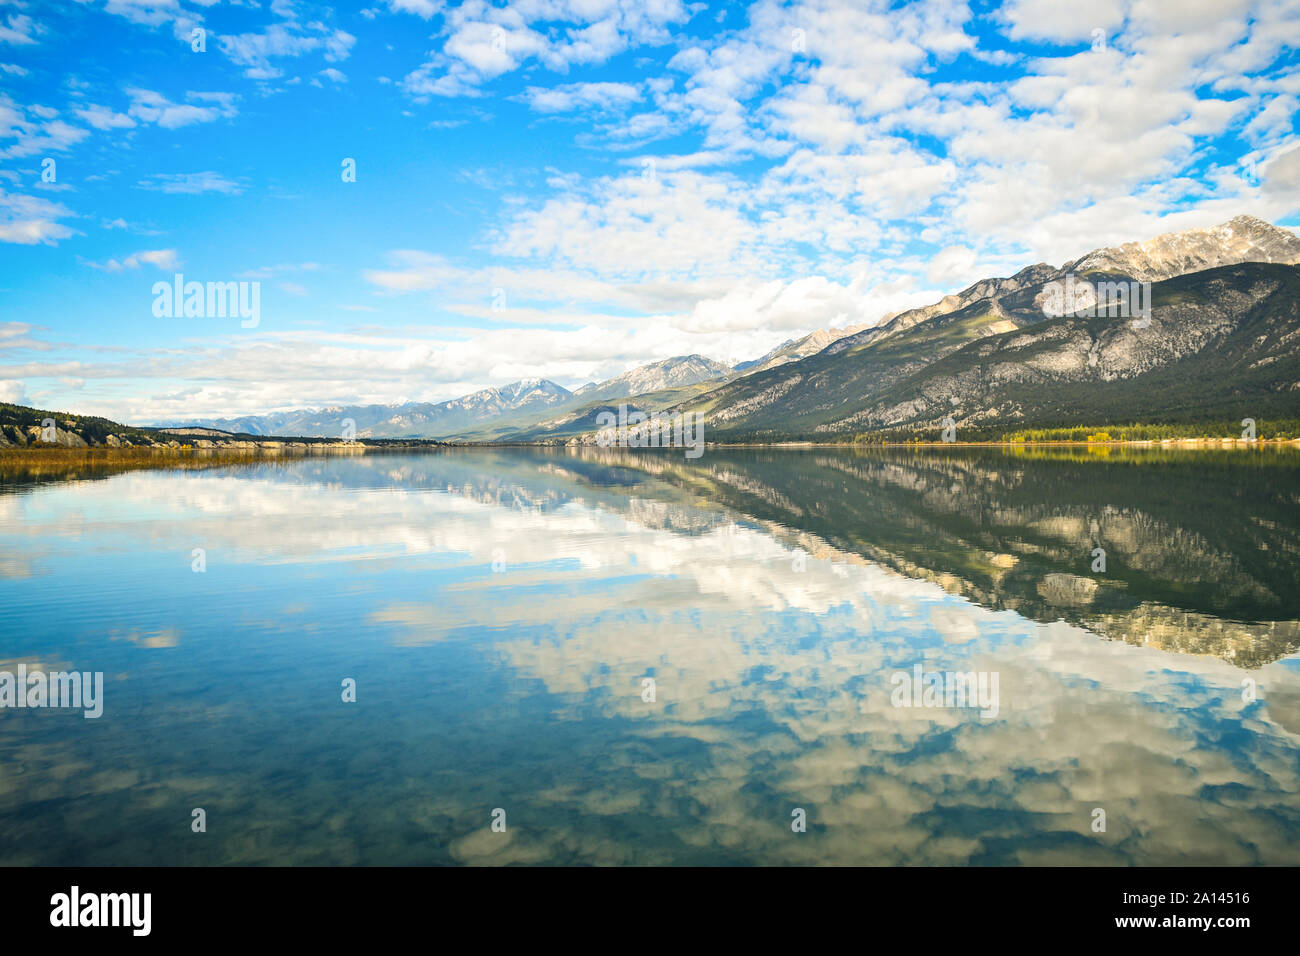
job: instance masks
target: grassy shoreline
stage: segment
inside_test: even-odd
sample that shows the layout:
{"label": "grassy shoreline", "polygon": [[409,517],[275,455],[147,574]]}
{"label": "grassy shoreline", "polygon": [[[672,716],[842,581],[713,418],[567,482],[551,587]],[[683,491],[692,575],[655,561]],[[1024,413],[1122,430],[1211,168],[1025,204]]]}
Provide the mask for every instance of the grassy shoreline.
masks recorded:
{"label": "grassy shoreline", "polygon": [[[1084,448],[1101,447],[1195,448],[1234,449],[1300,447],[1300,438],[1267,438],[1253,439],[1202,437],[1198,438],[1082,440],[1076,439],[944,441],[776,441],[704,442],[709,448],[953,448],[996,447],[1000,448],[1051,447]],[[74,448],[50,445],[18,448],[0,448],[0,461],[7,465],[51,463],[57,461],[85,463],[147,461],[158,459],[174,459],[178,462],[206,463],[216,460],[246,459],[250,461],[269,461],[281,459],[335,457],[331,453],[273,446],[250,450],[243,448],[146,447],[118,448],[98,446]],[[407,452],[475,448],[600,448],[595,444],[574,444],[550,442],[456,442],[422,445],[354,445],[345,454]],[[666,450],[659,448],[619,448],[623,450]]]}
{"label": "grassy shoreline", "polygon": [[[60,447],[0,449],[0,487],[12,487],[56,481],[100,479],[135,471],[158,470],[199,471],[241,466],[282,467],[297,461],[391,453],[449,452],[502,447],[527,448],[559,454],[585,451],[671,453],[681,449],[602,449],[594,445],[577,446],[510,443],[477,443],[433,446],[367,446],[363,452],[352,456],[238,449]],[[755,449],[802,451],[833,450],[865,455],[877,451],[956,451],[976,449],[999,449],[1008,454],[1070,458],[1074,460],[1142,460],[1151,452],[1189,453],[1199,455],[1267,454],[1268,461],[1280,453],[1279,464],[1288,458],[1284,453],[1300,451],[1300,439],[1259,441],[1186,439],[1159,442],[1147,441],[1080,442],[1074,441],[1008,442],[813,443],[809,442],[760,443],[709,443],[708,447],[721,451]]]}

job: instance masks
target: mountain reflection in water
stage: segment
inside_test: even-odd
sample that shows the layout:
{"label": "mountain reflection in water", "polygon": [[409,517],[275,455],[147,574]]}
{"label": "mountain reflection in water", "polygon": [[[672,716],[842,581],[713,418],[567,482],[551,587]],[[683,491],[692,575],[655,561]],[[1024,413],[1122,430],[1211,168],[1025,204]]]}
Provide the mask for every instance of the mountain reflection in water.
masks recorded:
{"label": "mountain reflection in water", "polygon": [[[672,452],[498,448],[140,471],[72,482],[0,476],[0,592],[5,610],[0,666],[105,672],[104,717],[94,721],[62,710],[0,710],[0,861],[7,864],[846,863],[885,864],[1294,864],[1300,861],[1300,481],[1296,451],[1110,451],[712,449],[694,461]],[[970,707],[894,707],[894,676],[916,669],[996,675],[1000,706],[992,719]],[[207,833],[190,831],[194,807],[207,810]],[[357,702],[341,701],[343,679],[357,680]],[[507,810],[506,833],[489,829],[496,807]],[[806,810],[807,833],[791,830],[794,809]],[[1095,809],[1105,810],[1106,832],[1093,832]]]}

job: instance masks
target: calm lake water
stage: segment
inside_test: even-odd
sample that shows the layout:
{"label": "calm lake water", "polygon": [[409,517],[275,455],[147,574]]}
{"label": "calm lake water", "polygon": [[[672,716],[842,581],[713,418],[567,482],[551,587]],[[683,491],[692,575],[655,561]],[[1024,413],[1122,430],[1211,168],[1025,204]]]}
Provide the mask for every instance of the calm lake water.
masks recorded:
{"label": "calm lake water", "polygon": [[[469,450],[131,472],[74,481],[0,479],[0,669],[103,671],[103,717],[55,709],[0,709],[0,862],[7,864],[1300,864],[1300,457],[1294,452],[1122,452],[712,450],[692,461],[677,452]],[[902,695],[948,673],[973,673],[997,706],[901,706]],[[206,832],[192,832],[193,809],[206,811]]]}

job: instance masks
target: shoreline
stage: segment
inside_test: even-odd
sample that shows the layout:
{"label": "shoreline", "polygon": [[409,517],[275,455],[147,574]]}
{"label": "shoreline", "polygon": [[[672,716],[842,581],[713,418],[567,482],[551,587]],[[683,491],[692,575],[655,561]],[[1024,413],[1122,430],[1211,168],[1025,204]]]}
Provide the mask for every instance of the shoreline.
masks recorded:
{"label": "shoreline", "polygon": [[[938,448],[965,447],[1099,447],[1122,446],[1161,447],[1265,447],[1300,446],[1300,438],[1241,439],[1237,438],[1180,438],[1175,439],[1141,439],[1094,441],[1064,439],[1023,441],[995,440],[980,441],[830,442],[797,441],[775,442],[704,442],[705,448],[848,448],[852,449],[933,447]],[[459,448],[492,447],[565,448],[601,448],[598,444],[547,442],[450,442],[441,447]],[[647,451],[676,450],[679,446],[644,447],[609,446],[628,451]]]}
{"label": "shoreline", "polygon": [[[231,456],[262,459],[405,452],[422,452],[446,449],[521,448],[564,450],[585,449],[632,451],[676,451],[676,446],[636,448],[626,447],[602,448],[596,444],[543,442],[444,442],[432,440],[392,440],[374,443],[316,442],[286,439],[264,439],[225,443],[214,446],[93,446],[40,445],[0,447],[0,462],[24,458],[31,460],[121,460],[159,458],[213,458]],[[901,449],[912,448],[938,449],[953,448],[1070,448],[1074,449],[1129,448],[1244,450],[1255,448],[1300,448],[1300,439],[1181,438],[1177,439],[1139,439],[1100,441],[1073,440],[877,442],[706,442],[704,447],[715,449],[769,448],[869,450],[879,448]]]}

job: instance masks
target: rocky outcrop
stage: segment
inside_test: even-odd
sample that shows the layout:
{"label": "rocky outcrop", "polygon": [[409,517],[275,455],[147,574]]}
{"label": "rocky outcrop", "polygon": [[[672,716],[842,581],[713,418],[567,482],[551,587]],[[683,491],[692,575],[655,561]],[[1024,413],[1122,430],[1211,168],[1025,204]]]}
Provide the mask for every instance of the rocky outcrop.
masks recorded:
{"label": "rocky outcrop", "polygon": [[72,448],[81,448],[88,447],[88,442],[78,434],[70,429],[77,423],[71,421],[64,421],[65,427],[54,426],[53,435],[53,441],[48,441],[45,428],[39,424],[26,427],[27,445],[33,445],[46,444]]}

